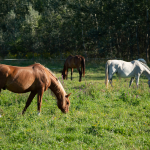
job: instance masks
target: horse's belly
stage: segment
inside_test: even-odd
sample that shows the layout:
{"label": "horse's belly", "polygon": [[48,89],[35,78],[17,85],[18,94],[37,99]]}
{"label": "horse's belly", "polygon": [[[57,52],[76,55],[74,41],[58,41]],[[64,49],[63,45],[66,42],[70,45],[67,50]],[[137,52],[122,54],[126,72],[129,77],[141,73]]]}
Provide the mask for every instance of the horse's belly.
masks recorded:
{"label": "horse's belly", "polygon": [[15,80],[10,79],[10,80],[7,81],[6,86],[7,89],[15,93],[23,93],[27,91],[28,91],[28,89],[32,87],[34,82],[34,78],[30,77],[32,78],[26,78],[26,80],[22,80],[19,78]]}
{"label": "horse's belly", "polygon": [[71,65],[70,64],[68,68],[76,68],[78,67],[74,64]]}
{"label": "horse's belly", "polygon": [[120,76],[118,77],[126,78],[133,77],[128,75],[122,74],[117,76]]}
{"label": "horse's belly", "polygon": [[134,73],[132,72],[125,71],[123,72],[118,73],[118,76],[124,78],[133,77],[134,75]]}
{"label": "horse's belly", "polygon": [[20,90],[8,87],[7,88],[8,90],[15,93],[25,93],[26,91],[22,89],[18,89]]}
{"label": "horse's belly", "polygon": [[15,93],[22,93],[27,92],[31,85],[25,85],[27,86],[15,84],[11,84],[7,86],[6,84],[6,88],[10,91],[14,92]]}

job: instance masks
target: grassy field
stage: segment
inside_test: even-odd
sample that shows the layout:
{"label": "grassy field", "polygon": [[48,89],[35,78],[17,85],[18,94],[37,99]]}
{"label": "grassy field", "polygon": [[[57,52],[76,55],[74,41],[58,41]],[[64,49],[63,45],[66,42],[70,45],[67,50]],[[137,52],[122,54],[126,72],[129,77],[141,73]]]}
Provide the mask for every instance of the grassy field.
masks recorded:
{"label": "grassy field", "polygon": [[[105,88],[104,79],[105,79],[104,64],[98,64],[86,63],[86,74],[82,81],[83,82],[78,82],[79,78],[79,74],[74,69],[73,77],[73,81],[70,80],[70,71],[68,80],[62,80],[60,71],[62,70],[63,64],[59,62],[40,61],[41,63],[53,71],[62,83],[67,93],[72,93],[70,97],[71,104],[69,114],[62,114],[60,110],[57,107],[55,97],[52,96],[50,90],[46,91],[43,96],[42,111],[41,116],[37,116],[37,101],[35,97],[24,116],[20,115],[23,109],[29,93],[23,94],[16,94],[6,90],[2,90],[0,97],[0,113],[2,116],[0,119],[0,150],[20,149],[27,150],[46,150],[50,149],[59,150],[67,149],[68,150],[91,150],[95,149],[108,150],[150,150],[150,90],[147,84],[147,80],[143,75],[140,79],[140,84],[138,89],[135,87],[135,81],[130,89],[128,87],[130,79],[118,79],[115,75],[113,79],[113,88],[109,85],[108,89]],[[0,62],[7,64],[24,66],[34,63],[31,61],[10,62]]]}

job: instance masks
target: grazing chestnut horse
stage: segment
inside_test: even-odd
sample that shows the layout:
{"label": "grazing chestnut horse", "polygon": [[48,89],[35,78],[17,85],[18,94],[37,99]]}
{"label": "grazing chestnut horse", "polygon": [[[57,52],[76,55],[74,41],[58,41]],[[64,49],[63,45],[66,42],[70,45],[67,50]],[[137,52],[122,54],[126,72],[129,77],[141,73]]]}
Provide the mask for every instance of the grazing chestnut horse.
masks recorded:
{"label": "grazing chestnut horse", "polygon": [[[81,81],[82,73],[84,78],[85,74],[85,58],[83,56],[79,55],[74,56],[70,55],[71,56],[68,56],[64,64],[64,67],[62,72],[63,78],[63,79],[67,79],[68,73],[68,68],[71,68],[71,81],[72,79],[73,68],[77,68],[78,71],[80,76],[79,77],[79,81]],[[80,72],[80,68],[81,66],[81,70]]]}
{"label": "grazing chestnut horse", "polygon": [[36,63],[34,64],[26,67],[22,67],[12,66],[8,65],[0,64],[0,91],[1,93],[1,89],[6,89],[15,93],[22,93],[31,92],[28,98],[25,106],[22,112],[23,115],[24,113],[28,107],[35,96],[36,94],[38,95],[37,98],[38,114],[40,114],[41,110],[42,98],[44,91],[45,91],[49,88],[55,95],[57,99],[57,103],[58,107],[63,113],[67,113],[69,110],[70,101],[69,101],[68,97],[69,97],[71,93],[67,95],[63,87],[59,81],[48,68],[46,68],[42,65],[38,63]]}

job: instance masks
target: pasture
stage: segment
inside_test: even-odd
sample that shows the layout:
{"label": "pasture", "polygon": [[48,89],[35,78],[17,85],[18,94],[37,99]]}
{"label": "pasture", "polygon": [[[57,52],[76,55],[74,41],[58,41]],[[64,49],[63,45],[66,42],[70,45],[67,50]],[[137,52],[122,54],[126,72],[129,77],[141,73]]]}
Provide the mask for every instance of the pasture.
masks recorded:
{"label": "pasture", "polygon": [[[55,97],[52,95],[50,90],[46,91],[43,96],[41,111],[41,115],[37,117],[37,100],[36,96],[23,117],[21,114],[29,93],[23,94],[16,94],[6,90],[2,90],[0,97],[0,113],[2,116],[0,119],[0,150],[19,149],[32,149],[36,150],[47,149],[61,150],[65,149],[72,150],[87,150],[100,149],[105,150],[109,149],[114,150],[118,149],[119,150],[150,150],[150,90],[147,83],[147,79],[143,76],[140,77],[139,89],[136,88],[135,80],[130,89],[128,89],[130,78],[126,79],[124,78],[120,79],[115,76],[113,78],[113,88],[109,85],[107,90],[105,86],[105,69],[104,71],[105,64],[86,63],[85,77],[79,83],[79,73],[74,69],[72,82],[70,79],[70,71],[69,69],[68,80],[63,80],[60,72],[63,68],[63,63],[57,62],[41,61],[35,61],[39,62],[52,70],[61,82],[67,93],[72,93],[69,98],[71,103],[69,114],[63,114],[57,107]],[[7,62],[1,62],[2,63],[20,66],[27,66],[35,62],[29,61],[20,62]]]}

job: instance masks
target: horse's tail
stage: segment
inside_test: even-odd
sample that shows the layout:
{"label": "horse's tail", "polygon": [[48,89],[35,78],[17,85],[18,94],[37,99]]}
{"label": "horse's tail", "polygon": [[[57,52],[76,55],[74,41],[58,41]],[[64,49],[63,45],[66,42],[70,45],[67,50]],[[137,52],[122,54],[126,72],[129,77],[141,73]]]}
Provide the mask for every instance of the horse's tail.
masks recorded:
{"label": "horse's tail", "polygon": [[109,61],[107,61],[105,65],[105,84],[108,89],[108,71]]}
{"label": "horse's tail", "polygon": [[83,74],[83,78],[85,75],[85,58],[83,57],[81,57],[81,70]]}

